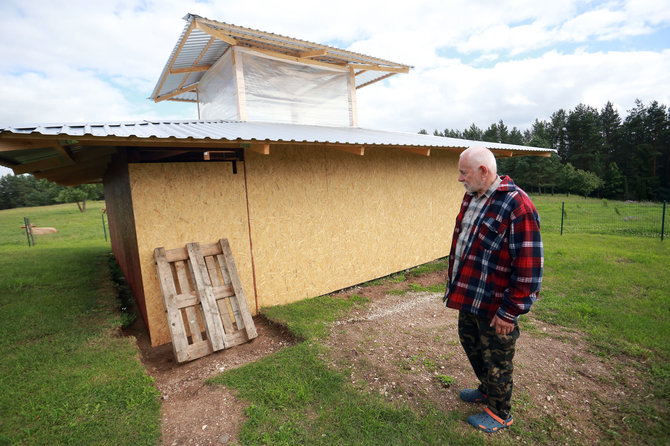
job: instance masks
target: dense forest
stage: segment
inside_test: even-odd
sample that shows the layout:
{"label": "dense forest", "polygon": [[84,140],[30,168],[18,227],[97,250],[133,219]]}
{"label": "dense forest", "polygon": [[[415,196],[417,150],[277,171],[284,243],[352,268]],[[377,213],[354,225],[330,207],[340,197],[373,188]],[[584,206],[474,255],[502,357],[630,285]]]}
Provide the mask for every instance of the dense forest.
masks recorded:
{"label": "dense forest", "polygon": [[[601,110],[582,104],[567,112],[561,109],[552,114],[548,121],[535,120],[531,129],[522,131],[516,128],[508,129],[502,120],[492,124],[485,130],[481,130],[474,124],[464,131],[447,129],[441,131],[435,130],[433,134],[440,136],[550,148],[556,149],[557,154],[549,158],[527,156],[499,159],[499,172],[510,175],[514,181],[529,192],[549,193],[560,192],[615,199],[655,201],[670,200],[670,110],[654,101],[647,105],[638,100],[623,119],[609,101]],[[418,132],[428,134],[425,130]]]}
{"label": "dense forest", "polygon": [[58,203],[71,202],[77,203],[80,211],[85,213],[87,200],[99,200],[104,198],[102,184],[90,184],[73,187],[61,186],[43,179],[37,179],[32,175],[11,175],[0,176],[0,209],[50,205]]}

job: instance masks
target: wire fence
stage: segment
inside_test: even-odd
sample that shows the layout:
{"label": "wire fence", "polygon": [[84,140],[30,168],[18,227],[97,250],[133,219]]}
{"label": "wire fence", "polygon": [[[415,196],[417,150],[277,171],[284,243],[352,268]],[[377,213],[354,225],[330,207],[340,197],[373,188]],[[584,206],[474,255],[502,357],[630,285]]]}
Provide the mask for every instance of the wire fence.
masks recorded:
{"label": "wire fence", "polygon": [[543,221],[543,230],[554,231],[560,231],[561,235],[573,233],[589,233],[623,235],[658,238],[662,240],[666,237],[670,231],[666,209],[666,202],[661,203],[641,202],[628,202],[601,200],[603,201],[564,201],[560,203],[560,218],[554,218]]}

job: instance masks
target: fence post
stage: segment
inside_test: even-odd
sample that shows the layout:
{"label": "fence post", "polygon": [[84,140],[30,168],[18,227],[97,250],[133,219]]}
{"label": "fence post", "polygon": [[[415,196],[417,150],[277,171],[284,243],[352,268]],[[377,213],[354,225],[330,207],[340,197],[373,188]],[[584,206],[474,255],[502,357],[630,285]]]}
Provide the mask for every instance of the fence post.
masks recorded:
{"label": "fence post", "polygon": [[666,201],[664,201],[663,204],[662,218],[661,235],[661,241],[663,241],[664,237],[664,231],[666,208]]}
{"label": "fence post", "polygon": [[[29,247],[34,246],[35,244],[34,238],[32,230],[32,226],[31,226],[29,218],[25,217],[24,218],[24,224]],[[31,243],[32,240],[32,245]]]}
{"label": "fence post", "polygon": [[563,229],[564,211],[564,202],[562,202],[561,215],[561,227],[560,234],[562,237],[563,233]]}
{"label": "fence post", "polygon": [[104,214],[105,213],[101,214],[102,221],[102,225],[105,239],[106,243],[108,241],[106,228]]}

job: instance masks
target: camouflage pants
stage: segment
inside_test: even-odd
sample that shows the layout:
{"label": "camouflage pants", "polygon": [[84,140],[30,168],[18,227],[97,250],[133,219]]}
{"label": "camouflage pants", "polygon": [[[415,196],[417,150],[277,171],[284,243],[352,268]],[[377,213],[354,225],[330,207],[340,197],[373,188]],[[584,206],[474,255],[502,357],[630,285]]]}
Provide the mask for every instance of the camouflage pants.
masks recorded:
{"label": "camouflage pants", "polygon": [[497,415],[504,419],[508,419],[511,408],[511,399],[513,387],[513,359],[515,352],[515,343],[519,336],[518,324],[509,335],[497,335],[494,327],[489,327],[490,321],[486,318],[462,311],[459,312],[458,330],[460,341],[476,375],[480,382],[478,389],[488,397],[488,406]]}

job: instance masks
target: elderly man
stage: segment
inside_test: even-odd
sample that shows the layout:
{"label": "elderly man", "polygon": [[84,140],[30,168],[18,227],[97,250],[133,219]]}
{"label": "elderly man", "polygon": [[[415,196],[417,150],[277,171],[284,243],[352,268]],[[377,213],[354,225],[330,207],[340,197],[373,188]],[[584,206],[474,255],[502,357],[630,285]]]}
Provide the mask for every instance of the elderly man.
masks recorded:
{"label": "elderly man", "polygon": [[487,404],[483,412],[469,417],[468,422],[478,429],[491,433],[512,425],[511,406],[513,361],[516,340],[519,336],[518,316],[528,312],[539,293],[543,268],[543,246],[539,229],[539,216],[529,197],[508,176],[498,177],[495,157],[487,148],[471,147],[460,154],[458,182],[463,183],[466,191],[456,222],[449,259],[448,280],[444,299],[447,307],[459,310],[458,330],[460,341],[480,383],[477,388],[461,390],[460,397],[467,402]]}

